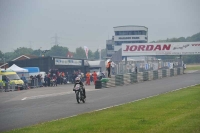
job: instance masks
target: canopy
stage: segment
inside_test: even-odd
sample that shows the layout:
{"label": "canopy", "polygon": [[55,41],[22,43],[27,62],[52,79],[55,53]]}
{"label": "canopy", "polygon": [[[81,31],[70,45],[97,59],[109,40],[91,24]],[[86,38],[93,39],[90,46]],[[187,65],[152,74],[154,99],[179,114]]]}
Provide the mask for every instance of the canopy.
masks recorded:
{"label": "canopy", "polygon": [[19,72],[28,72],[28,70],[23,68],[18,67],[18,66],[14,64],[10,67],[6,69],[9,71],[10,69],[10,71]]}
{"label": "canopy", "polygon": [[39,73],[40,71],[39,67],[24,67],[24,69],[28,70],[29,73]]}

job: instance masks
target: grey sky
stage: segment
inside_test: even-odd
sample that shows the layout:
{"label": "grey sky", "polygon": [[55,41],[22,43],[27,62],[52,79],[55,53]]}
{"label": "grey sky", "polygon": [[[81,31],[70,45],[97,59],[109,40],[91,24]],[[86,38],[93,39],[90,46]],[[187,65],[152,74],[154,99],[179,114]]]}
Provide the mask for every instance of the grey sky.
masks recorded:
{"label": "grey sky", "polygon": [[52,37],[57,33],[59,45],[68,47],[70,51],[75,51],[75,48],[82,46],[86,46],[93,51],[97,49],[98,47],[105,48],[105,41],[113,35],[114,33],[113,27],[127,25],[140,25],[148,27],[149,32],[149,41],[183,36],[184,37],[190,36],[196,33],[200,32],[200,0],[0,0],[0,50],[5,53],[5,52],[12,51],[19,47],[30,47],[34,49],[38,49],[42,46],[42,49],[48,49],[54,45],[54,40]]}

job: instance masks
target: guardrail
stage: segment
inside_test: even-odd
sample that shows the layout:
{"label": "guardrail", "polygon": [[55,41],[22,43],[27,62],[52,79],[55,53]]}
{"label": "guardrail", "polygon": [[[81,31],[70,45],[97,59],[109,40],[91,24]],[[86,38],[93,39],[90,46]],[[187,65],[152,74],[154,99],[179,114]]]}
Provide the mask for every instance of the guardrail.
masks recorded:
{"label": "guardrail", "polygon": [[[178,68],[170,69],[157,70],[151,71],[149,71],[134,73],[129,73],[121,75],[112,75],[112,78],[108,78],[106,83],[104,80],[100,81],[97,81],[97,86],[95,86],[96,89],[103,88],[107,88],[112,87],[125,85],[132,84],[139,82],[154,80],[159,79],[166,77],[170,77],[183,74],[184,72],[182,71],[184,71],[182,67]],[[101,86],[100,84],[99,82],[101,82]]]}

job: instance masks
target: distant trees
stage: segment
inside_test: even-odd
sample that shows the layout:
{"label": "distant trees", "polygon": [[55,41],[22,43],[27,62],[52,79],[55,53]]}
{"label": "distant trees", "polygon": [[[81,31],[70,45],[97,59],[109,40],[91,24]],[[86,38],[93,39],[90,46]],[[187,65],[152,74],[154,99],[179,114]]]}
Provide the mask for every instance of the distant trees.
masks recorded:
{"label": "distant trees", "polygon": [[[200,41],[200,32],[196,34],[195,34],[190,37],[185,38],[185,37],[174,38],[168,39],[168,38],[165,40],[152,41],[152,43],[161,42],[193,42]],[[183,61],[186,63],[200,63],[200,55],[183,55],[185,56],[181,56],[183,57]],[[178,57],[176,56],[156,56],[157,58],[164,59],[172,59]]]}
{"label": "distant trees", "polygon": [[[38,56],[38,57],[43,55],[46,56],[58,56],[67,57],[67,52],[68,54],[69,50],[67,47],[56,45],[54,45],[51,49],[46,51],[38,49],[36,50],[34,50],[30,48],[23,47],[17,48],[14,52],[10,52],[2,53],[4,52],[0,51],[0,58],[4,57],[6,60],[7,61],[14,60],[12,59],[19,57],[17,56],[26,55],[34,55]],[[70,52],[73,54],[73,58],[84,59],[86,59],[85,49],[84,51],[83,47],[79,47],[78,49],[77,47],[75,52]],[[94,60],[99,59],[99,52],[97,50],[93,53],[90,49],[88,52],[88,59],[90,60]],[[106,56],[105,49],[102,49],[102,58]],[[1,60],[0,60],[1,63],[3,61]]]}

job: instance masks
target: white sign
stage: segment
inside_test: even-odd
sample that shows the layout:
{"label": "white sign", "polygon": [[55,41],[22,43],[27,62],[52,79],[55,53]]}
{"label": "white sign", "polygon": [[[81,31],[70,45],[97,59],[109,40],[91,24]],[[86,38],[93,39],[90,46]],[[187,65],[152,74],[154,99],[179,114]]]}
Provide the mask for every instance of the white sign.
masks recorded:
{"label": "white sign", "polygon": [[176,42],[170,43],[170,42],[168,43],[128,43],[122,44],[122,56],[126,56],[143,55],[189,55],[200,54],[200,42]]}
{"label": "white sign", "polygon": [[127,36],[114,36],[114,41],[136,41],[143,40],[147,40],[147,36],[145,35],[133,35],[135,36],[129,35],[125,35]]}
{"label": "white sign", "polygon": [[55,58],[55,65],[72,65],[81,66],[82,64],[82,60],[78,60],[68,59],[61,59]]}

